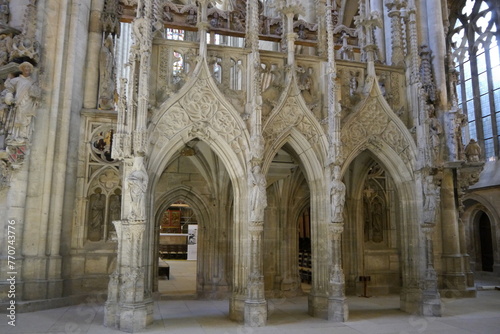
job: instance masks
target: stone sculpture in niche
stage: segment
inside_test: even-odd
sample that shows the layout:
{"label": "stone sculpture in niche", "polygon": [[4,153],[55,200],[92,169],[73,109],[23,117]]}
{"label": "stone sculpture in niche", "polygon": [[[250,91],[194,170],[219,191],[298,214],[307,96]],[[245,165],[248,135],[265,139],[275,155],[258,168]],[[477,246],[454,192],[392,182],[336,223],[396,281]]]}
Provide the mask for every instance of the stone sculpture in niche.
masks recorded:
{"label": "stone sculpture in niche", "polygon": [[120,220],[121,216],[121,190],[117,188],[114,192],[114,194],[110,196],[109,203],[109,212],[108,233],[108,238],[114,240],[116,237],[116,233],[113,221]]}
{"label": "stone sculpture in niche", "polygon": [[26,143],[30,140],[33,127],[33,119],[36,113],[36,108],[40,94],[40,89],[34,81],[32,77],[33,65],[28,62],[24,62],[18,66],[21,73],[18,77],[7,80],[5,84],[6,91],[5,98],[5,103],[13,108],[12,113],[14,118],[14,122],[12,130],[7,139],[7,144],[22,144]]}
{"label": "stone sculpture in niche", "polygon": [[90,196],[89,213],[89,220],[87,236],[90,241],[97,241],[101,240],[102,236],[102,232],[105,214],[105,206],[106,196],[102,192],[101,188],[95,188],[94,193]]}
{"label": "stone sculpture in niche", "polygon": [[334,166],[333,171],[333,176],[330,185],[331,198],[332,216],[332,222],[342,222],[343,218],[342,214],[345,201],[345,196],[346,188],[344,184],[340,178],[340,166]]}
{"label": "stone sculpture in niche", "polygon": [[473,139],[472,138],[467,146],[466,145],[465,152],[466,158],[468,162],[479,162],[480,160],[481,152],[481,148],[477,142]]}
{"label": "stone sculpture in niche", "polygon": [[429,127],[430,145],[432,149],[432,155],[433,161],[437,162],[440,156],[440,151],[441,137],[443,130],[442,126],[439,120],[436,118],[434,106],[430,104],[426,107],[428,108],[429,120],[428,118]]}
{"label": "stone sculpture in niche", "polygon": [[145,215],[144,201],[148,183],[148,176],[143,165],[142,168],[134,170],[130,174],[127,179],[129,189],[129,193],[131,200],[131,205],[130,218],[135,219],[144,219]]}
{"label": "stone sculpture in niche", "polygon": [[266,181],[265,177],[262,173],[259,165],[257,165],[252,168],[252,171],[249,176],[250,178],[251,196],[250,203],[251,217],[251,221],[261,222],[264,221],[264,211],[267,206]]}
{"label": "stone sculpture in niche", "polygon": [[113,50],[113,38],[110,33],[103,42],[100,55],[99,64],[99,73],[100,77],[99,92],[99,109],[104,110],[114,109],[115,81],[115,62]]}

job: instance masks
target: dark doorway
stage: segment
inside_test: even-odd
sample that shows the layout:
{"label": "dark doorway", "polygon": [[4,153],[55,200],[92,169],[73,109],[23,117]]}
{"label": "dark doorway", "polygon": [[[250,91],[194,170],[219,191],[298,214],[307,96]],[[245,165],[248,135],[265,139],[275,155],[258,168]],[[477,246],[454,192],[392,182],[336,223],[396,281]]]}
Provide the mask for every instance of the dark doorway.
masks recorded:
{"label": "dark doorway", "polygon": [[482,213],[479,222],[479,230],[480,244],[481,254],[482,270],[492,272],[494,263],[493,252],[492,238],[491,231],[491,226],[489,218],[486,213]]}

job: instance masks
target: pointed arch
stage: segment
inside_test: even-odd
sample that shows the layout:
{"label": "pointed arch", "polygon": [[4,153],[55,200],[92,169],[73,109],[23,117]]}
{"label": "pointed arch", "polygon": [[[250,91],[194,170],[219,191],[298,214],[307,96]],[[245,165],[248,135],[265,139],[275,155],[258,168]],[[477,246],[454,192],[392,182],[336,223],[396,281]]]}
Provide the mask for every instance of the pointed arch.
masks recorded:
{"label": "pointed arch", "polygon": [[239,167],[229,168],[230,174],[232,170],[241,170],[237,174],[241,176],[246,161],[245,154],[248,150],[250,137],[243,120],[234,108],[220,91],[210,74],[206,61],[201,61],[194,71],[193,79],[186,83],[178,93],[158,107],[155,111],[148,132],[151,134],[149,138],[151,159],[148,166],[156,170],[158,166],[162,165],[161,161],[165,158],[168,147],[176,146],[181,142],[186,143],[190,140],[197,137],[207,142],[211,147],[225,162],[226,166],[231,166],[231,161],[239,161]]}

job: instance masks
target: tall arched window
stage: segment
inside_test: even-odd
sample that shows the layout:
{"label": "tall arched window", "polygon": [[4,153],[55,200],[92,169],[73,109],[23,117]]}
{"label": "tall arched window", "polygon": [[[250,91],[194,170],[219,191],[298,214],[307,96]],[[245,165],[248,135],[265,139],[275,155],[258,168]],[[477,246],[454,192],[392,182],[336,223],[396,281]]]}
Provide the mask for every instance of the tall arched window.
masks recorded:
{"label": "tall arched window", "polygon": [[496,0],[465,0],[453,8],[450,17],[450,25],[449,42],[451,47],[452,57],[460,74],[460,79],[457,86],[457,95],[459,106],[468,116],[468,134],[470,139],[477,139],[483,150],[483,157],[487,160],[495,160],[500,154],[500,56],[499,47],[500,37],[499,33],[500,23],[500,3]]}

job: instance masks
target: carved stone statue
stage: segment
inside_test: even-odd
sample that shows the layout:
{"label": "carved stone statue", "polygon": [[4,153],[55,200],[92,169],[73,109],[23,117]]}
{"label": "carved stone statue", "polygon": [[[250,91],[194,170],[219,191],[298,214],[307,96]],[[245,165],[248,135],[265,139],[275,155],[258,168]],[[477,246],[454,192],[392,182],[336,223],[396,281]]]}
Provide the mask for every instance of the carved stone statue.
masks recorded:
{"label": "carved stone statue", "polygon": [[443,130],[442,126],[439,120],[435,117],[434,106],[432,105],[428,105],[429,111],[429,129],[430,143],[432,151],[432,157],[435,162],[439,157],[440,149],[441,137]]}
{"label": "carved stone statue", "polygon": [[438,193],[439,195],[438,189],[434,183],[432,176],[427,176],[423,183],[424,203],[424,222],[429,223],[434,223],[435,217],[436,203],[438,199]]}
{"label": "carved stone statue", "polygon": [[8,143],[12,144],[19,143],[17,144],[26,143],[30,139],[33,126],[32,120],[36,112],[37,101],[40,96],[40,89],[37,84],[35,84],[31,76],[33,69],[33,65],[28,62],[23,62],[19,67],[21,74],[17,77],[6,81],[5,86],[6,88],[5,103],[13,106],[13,113],[15,118],[13,128],[11,133],[7,139]]}
{"label": "carved stone statue", "polygon": [[131,200],[131,205],[130,218],[135,219],[144,219],[145,215],[145,206],[144,202],[147,188],[148,184],[148,176],[143,165],[142,167],[131,172],[127,179],[129,189],[129,193]]}
{"label": "carved stone statue", "polygon": [[99,72],[100,76],[99,93],[99,109],[104,110],[114,109],[115,80],[115,62],[113,50],[113,38],[111,34],[104,40],[101,50],[99,62]]}
{"label": "carved stone statue", "polygon": [[260,166],[256,164],[252,169],[250,176],[251,197],[250,199],[251,221],[255,221],[260,222],[264,221],[264,211],[267,206],[267,198],[266,187],[267,183],[265,177],[261,172]]}
{"label": "carved stone statue", "polygon": [[120,220],[121,218],[121,193],[120,189],[116,189],[118,190],[115,190],[114,194],[110,196],[109,203],[109,213],[108,232],[108,236],[112,239],[116,236],[115,229],[113,222],[113,221]]}
{"label": "carved stone statue", "polygon": [[95,193],[90,196],[89,215],[89,222],[87,236],[90,241],[97,241],[101,240],[102,236],[102,232],[104,220],[104,215],[105,203],[106,199],[100,188],[95,189]]}
{"label": "carved stone statue", "polygon": [[346,188],[344,184],[340,178],[340,166],[334,166],[333,171],[333,176],[330,185],[331,202],[332,222],[343,222],[343,216],[342,216],[345,200],[345,196]]}
{"label": "carved stone statue", "polygon": [[477,142],[473,139],[471,139],[469,143],[466,147],[465,150],[465,154],[468,162],[479,162],[480,160],[481,152],[481,148]]}
{"label": "carved stone statue", "polygon": [[12,45],[13,41],[11,36],[8,34],[1,34],[0,37],[0,66],[7,64],[9,60],[11,49],[12,51]]}
{"label": "carved stone statue", "polygon": [[0,24],[7,25],[8,25],[10,16],[9,1],[10,0],[0,0]]}

